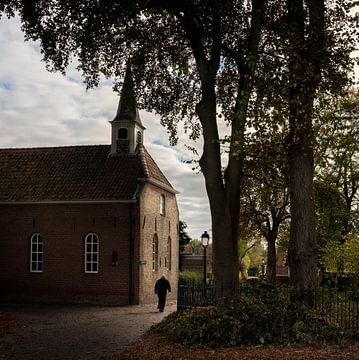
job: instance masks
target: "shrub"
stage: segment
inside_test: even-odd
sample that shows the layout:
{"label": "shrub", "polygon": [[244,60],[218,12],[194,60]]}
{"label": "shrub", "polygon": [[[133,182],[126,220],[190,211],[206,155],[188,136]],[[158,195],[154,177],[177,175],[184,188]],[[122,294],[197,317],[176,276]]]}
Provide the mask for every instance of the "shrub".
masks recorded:
{"label": "shrub", "polygon": [[182,342],[188,345],[197,344],[206,344],[216,347],[242,345],[282,344],[301,343],[313,343],[337,340],[341,340],[343,335],[338,328],[329,325],[314,312],[303,305],[296,303],[291,303],[286,293],[278,291],[263,292],[257,293],[243,293],[239,296],[234,297],[219,305],[191,309],[171,315],[152,329],[164,334],[171,340]]}
{"label": "shrub", "polygon": [[203,276],[199,272],[191,271],[184,271],[179,273],[179,284],[184,285],[199,285],[203,284]]}

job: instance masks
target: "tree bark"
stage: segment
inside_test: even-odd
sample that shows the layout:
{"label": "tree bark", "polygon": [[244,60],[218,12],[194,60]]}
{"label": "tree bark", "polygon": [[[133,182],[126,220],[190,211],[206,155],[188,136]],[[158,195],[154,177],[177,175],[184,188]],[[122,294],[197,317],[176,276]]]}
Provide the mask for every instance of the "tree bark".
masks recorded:
{"label": "tree bark", "polygon": [[288,253],[291,283],[299,290],[312,291],[317,283],[317,248],[315,228],[315,217],[313,201],[313,174],[314,170],[313,155],[313,142],[312,115],[315,92],[319,83],[324,31],[324,0],[310,0],[306,1],[309,16],[308,35],[306,30],[305,10],[303,0],[288,0],[289,54],[289,118],[288,155],[291,210],[291,223],[289,249]]}
{"label": "tree bark", "polygon": [[224,296],[237,286],[239,269],[238,251],[232,242],[231,225],[231,214],[226,199],[225,190],[221,170],[219,137],[216,122],[216,114],[215,110],[216,106],[215,95],[214,84],[207,84],[202,82],[203,96],[201,101],[197,107],[197,113],[202,123],[204,143],[203,152],[202,156],[200,160],[200,165],[204,175],[211,213],[212,224],[213,248],[213,272],[215,285]]}

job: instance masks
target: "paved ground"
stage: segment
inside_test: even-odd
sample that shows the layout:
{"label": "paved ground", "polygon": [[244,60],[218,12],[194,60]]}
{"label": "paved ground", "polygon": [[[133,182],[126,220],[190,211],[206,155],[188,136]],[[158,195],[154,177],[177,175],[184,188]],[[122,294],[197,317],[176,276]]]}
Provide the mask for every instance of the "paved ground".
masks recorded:
{"label": "paved ground", "polygon": [[176,305],[172,303],[167,305],[163,313],[159,313],[155,304],[126,307],[108,307],[77,305],[43,305],[39,304],[31,305],[8,305],[0,304],[0,313],[13,317],[21,322],[22,326],[0,339],[0,359],[9,360],[13,359],[60,360],[103,359],[110,358],[112,353],[122,351],[129,343],[139,339],[150,326],[160,321],[171,312],[176,311]]}

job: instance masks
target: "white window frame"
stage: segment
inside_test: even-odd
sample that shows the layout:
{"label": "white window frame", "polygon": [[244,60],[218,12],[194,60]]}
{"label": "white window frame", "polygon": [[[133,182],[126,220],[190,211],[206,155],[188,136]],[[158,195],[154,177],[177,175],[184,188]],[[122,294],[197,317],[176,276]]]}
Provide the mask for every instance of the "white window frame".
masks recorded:
{"label": "white window frame", "polygon": [[[90,233],[86,235],[85,240],[85,244],[84,265],[85,273],[98,273],[99,271],[99,238],[97,234],[93,233]],[[90,260],[87,260],[88,256],[90,256]],[[94,266],[96,263],[96,268],[94,271]],[[94,245],[96,245],[96,249],[94,249]],[[90,248],[89,252],[88,250],[88,245]],[[95,260],[94,258],[95,255]],[[89,269],[88,267],[89,264]]]}
{"label": "white window frame", "polygon": [[165,195],[163,194],[161,194],[160,197],[160,215],[165,215],[165,203],[166,203],[165,199]]}
{"label": "white window frame", "polygon": [[[44,243],[42,235],[38,233],[34,233],[31,237],[30,246],[30,272],[35,273],[42,273],[43,271],[43,258],[44,250],[43,252],[44,244]],[[41,260],[39,260],[39,259],[41,255]]]}

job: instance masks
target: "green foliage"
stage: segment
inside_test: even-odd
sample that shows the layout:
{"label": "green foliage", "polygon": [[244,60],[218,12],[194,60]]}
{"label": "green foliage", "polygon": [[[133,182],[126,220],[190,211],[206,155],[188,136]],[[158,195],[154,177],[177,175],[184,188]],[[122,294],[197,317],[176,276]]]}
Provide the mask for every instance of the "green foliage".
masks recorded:
{"label": "green foliage", "polygon": [[327,182],[321,181],[314,181],[314,198],[316,217],[316,229],[318,245],[322,248],[326,243],[333,242],[342,242],[342,232],[345,221],[347,221],[349,215],[346,206],[345,199],[336,186]]}
{"label": "green foliage", "polygon": [[348,278],[348,282],[352,284],[352,286],[359,286],[359,239],[358,235],[349,234],[346,238],[344,243],[341,244],[335,241],[331,241],[326,244],[322,251],[321,261],[327,271],[335,273],[340,269],[343,275]]}
{"label": "green foliage", "polygon": [[[337,214],[342,216],[342,234],[345,235],[358,229],[358,212],[359,166],[359,117],[357,116],[359,108],[359,94],[357,90],[350,89],[339,97],[328,96],[324,93],[319,97],[316,111],[317,113],[315,120],[315,131],[319,134],[316,155],[316,177],[325,183],[327,187],[323,198],[322,205],[329,205],[331,208],[335,204],[334,215],[338,218]],[[337,188],[337,194],[328,187],[331,186]],[[331,212],[331,209],[327,207],[327,212]]]}
{"label": "green foliage", "polygon": [[181,251],[183,251],[185,246],[191,241],[191,237],[188,235],[186,231],[187,225],[185,222],[180,220],[179,223],[179,247]]}
{"label": "green foliage", "polygon": [[315,312],[300,304],[290,302],[288,295],[284,292],[268,290],[254,294],[248,293],[235,297],[223,304],[193,309],[172,314],[152,330],[162,333],[171,340],[182,342],[188,345],[197,344],[204,344],[216,347],[247,345],[306,343],[313,343],[340,340],[342,336],[338,328],[329,325],[320,318]]}
{"label": "green foliage", "polygon": [[201,285],[203,282],[203,275],[198,272],[194,271],[181,271],[183,272],[179,272],[179,284]]}
{"label": "green foliage", "polygon": [[250,251],[259,245],[256,243],[254,243],[250,246],[246,243],[244,241],[240,241],[238,245],[239,250],[240,262],[240,278],[243,279],[247,279],[248,277],[248,271],[250,267],[251,264]]}
{"label": "green foliage", "polygon": [[203,255],[203,247],[201,241],[197,239],[194,239],[189,242],[189,243],[191,247],[192,251],[193,254],[198,255]]}

